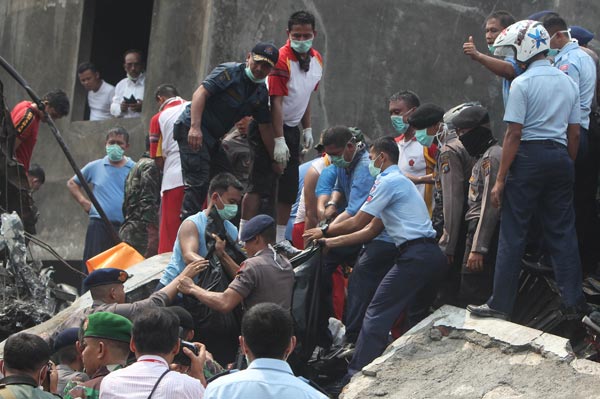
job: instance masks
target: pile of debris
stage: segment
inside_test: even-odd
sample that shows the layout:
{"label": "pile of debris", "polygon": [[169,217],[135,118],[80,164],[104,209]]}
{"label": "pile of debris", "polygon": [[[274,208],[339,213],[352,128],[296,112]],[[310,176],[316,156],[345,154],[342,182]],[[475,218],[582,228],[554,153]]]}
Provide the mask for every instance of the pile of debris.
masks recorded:
{"label": "pile of debris", "polygon": [[3,259],[3,263],[0,267],[0,342],[13,333],[39,324],[49,319],[56,313],[71,303],[76,297],[76,291],[73,287],[57,286],[53,280],[54,269],[43,267],[40,261],[27,262],[27,245],[22,222],[18,215],[14,212],[10,214],[4,212],[1,216],[0,237],[0,255]]}

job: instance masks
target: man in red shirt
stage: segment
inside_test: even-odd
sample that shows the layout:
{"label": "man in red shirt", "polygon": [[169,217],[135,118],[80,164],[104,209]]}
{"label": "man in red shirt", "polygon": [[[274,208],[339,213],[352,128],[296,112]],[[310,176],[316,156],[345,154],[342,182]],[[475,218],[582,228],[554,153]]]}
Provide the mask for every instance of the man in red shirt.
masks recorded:
{"label": "man in red shirt", "polygon": [[[299,178],[300,142],[307,151],[313,146],[311,123],[310,100],[312,92],[316,90],[321,79],[323,71],[323,61],[321,55],[312,46],[316,34],[314,16],[307,11],[298,11],[290,16],[287,32],[288,38],[286,43],[279,51],[279,59],[268,78],[268,85],[271,107],[272,122],[275,135],[275,141],[284,140],[290,152],[290,158],[285,169],[273,162],[266,147],[256,129],[250,129],[249,140],[254,151],[255,157],[248,190],[243,202],[242,217],[240,224],[240,236],[242,233],[245,222],[259,213],[260,197],[271,195],[273,185],[279,179],[277,198],[277,226],[276,243],[283,240],[292,205],[296,200]],[[299,127],[300,123],[303,129],[301,134]]]}
{"label": "man in red shirt", "polygon": [[[11,112],[11,118],[17,132],[14,149],[14,156],[17,161],[23,165],[25,170],[29,171],[31,157],[37,140],[40,121],[45,121],[45,116],[43,112],[39,110],[36,104],[29,101],[22,101],[15,106]],[[46,94],[42,99],[47,113],[54,121],[68,115],[70,104],[66,93],[61,90],[57,89]]]}

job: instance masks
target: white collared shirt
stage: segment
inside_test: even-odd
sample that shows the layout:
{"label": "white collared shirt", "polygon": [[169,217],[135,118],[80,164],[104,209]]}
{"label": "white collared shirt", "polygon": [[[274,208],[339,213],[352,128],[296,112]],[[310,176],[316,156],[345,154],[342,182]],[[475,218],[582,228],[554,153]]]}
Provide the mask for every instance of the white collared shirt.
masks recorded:
{"label": "white collared shirt", "polygon": [[185,103],[166,109],[160,113],[159,120],[160,129],[162,134],[161,147],[162,155],[165,159],[163,171],[163,177],[161,187],[161,193],[184,185],[183,180],[179,150],[179,146],[173,137],[173,131],[175,123],[189,102],[184,102]]}
{"label": "white collared shirt", "polygon": [[129,109],[125,113],[121,112],[120,104],[124,99],[124,97],[129,99],[132,94],[137,100],[143,100],[144,90],[145,74],[143,73],[138,76],[135,82],[128,77],[123,78],[116,86],[110,109],[111,114],[116,117],[133,118],[142,116],[140,112],[135,112]]}
{"label": "white collared shirt", "polygon": [[[162,357],[150,355],[139,356],[137,362],[125,368],[117,370],[104,377],[100,387],[100,399],[147,399],[158,379],[168,368],[168,364]],[[199,380],[172,370],[165,375],[158,385],[153,395],[156,399],[161,398],[194,399],[203,398],[204,388]]]}
{"label": "white collared shirt", "polygon": [[97,91],[90,90],[87,95],[88,103],[90,110],[90,116],[89,120],[93,121],[110,119],[113,117],[110,112],[111,106],[115,91],[115,87],[104,81],[102,81],[101,85]]}

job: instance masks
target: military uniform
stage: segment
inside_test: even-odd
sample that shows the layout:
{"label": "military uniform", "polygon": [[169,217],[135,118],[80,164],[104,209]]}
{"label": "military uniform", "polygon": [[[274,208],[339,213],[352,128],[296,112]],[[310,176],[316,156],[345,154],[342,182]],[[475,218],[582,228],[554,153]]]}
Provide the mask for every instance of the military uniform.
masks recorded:
{"label": "military uniform", "polygon": [[149,158],[148,153],[145,153],[130,171],[125,182],[125,198],[123,204],[123,213],[125,220],[120,229],[119,234],[122,240],[135,248],[138,252],[146,257],[156,255],[158,247],[158,220],[160,200],[160,172],[153,159]]}
{"label": "military uniform", "polygon": [[250,173],[252,168],[253,160],[252,153],[248,139],[246,135],[241,133],[236,129],[225,136],[222,141],[222,145],[232,166],[233,175],[242,183],[245,191],[248,188]]}
{"label": "military uniform", "polygon": [[[499,168],[502,151],[501,147],[497,144],[490,147],[474,165],[469,183],[468,203],[469,208],[465,216],[468,226],[467,239],[463,262],[460,292],[460,298],[470,303],[484,302],[491,294],[492,290],[494,270],[497,248],[499,221],[499,209],[494,207],[491,202],[491,191],[494,185]],[[484,255],[484,270],[480,272],[472,272],[465,267],[469,254],[473,251]]]}
{"label": "military uniform", "polygon": [[13,375],[15,376],[10,376],[0,379],[0,399],[55,399],[60,396],[38,389],[36,381],[31,377],[24,375]]}
{"label": "military uniform", "polygon": [[100,367],[94,374],[90,380],[85,382],[77,381],[72,381],[65,387],[63,399],[98,399],[100,394],[100,386],[103,378],[111,372],[123,367],[120,365],[109,365]]}

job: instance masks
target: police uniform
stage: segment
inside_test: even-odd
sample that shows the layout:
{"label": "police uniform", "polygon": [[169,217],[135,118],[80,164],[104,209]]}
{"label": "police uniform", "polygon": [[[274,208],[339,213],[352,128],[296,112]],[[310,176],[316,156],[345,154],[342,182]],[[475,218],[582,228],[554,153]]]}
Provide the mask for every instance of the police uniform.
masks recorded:
{"label": "police uniform", "polygon": [[355,374],[383,352],[388,343],[388,334],[396,318],[410,306],[416,308],[429,306],[434,298],[422,295],[436,285],[447,269],[447,262],[437,243],[427,208],[415,185],[402,174],[396,164],[385,169],[377,178],[364,205],[360,210],[381,219],[386,230],[398,247],[398,256],[395,264],[384,277],[367,309],[356,347],[356,351],[349,366],[349,375]]}
{"label": "police uniform", "polygon": [[220,65],[211,71],[201,84],[210,94],[202,114],[201,129],[203,133],[202,145],[199,151],[192,150],[188,143],[188,135],[191,123],[191,105],[188,105],[174,126],[174,137],[179,145],[185,191],[182,207],[182,220],[200,211],[207,194],[210,178],[220,172],[232,172],[232,167],[219,141],[234,125],[238,121],[246,116],[252,116],[257,124],[267,124],[271,122],[271,116],[268,104],[268,93],[266,85],[262,83],[258,84],[251,81],[245,74],[246,63],[229,62]]}
{"label": "police uniform", "polygon": [[[486,305],[491,309],[506,315],[511,313],[517,294],[521,262],[525,247],[527,230],[534,211],[539,211],[545,237],[552,238],[545,241],[552,256],[556,279],[566,306],[578,306],[583,301],[581,268],[578,254],[572,202],[574,166],[567,150],[567,126],[581,123],[578,89],[575,83],[545,60],[536,60],[531,63],[523,74],[513,80],[504,118],[505,122],[522,124],[521,142],[507,177],[502,201],[500,230],[493,291]],[[469,307],[473,313],[479,314],[479,307]]]}
{"label": "police uniform", "polygon": [[125,182],[125,196],[123,204],[123,213],[125,220],[119,231],[119,235],[122,240],[133,247],[141,254],[146,257],[150,257],[156,255],[158,248],[158,220],[160,201],[160,172],[153,159],[149,157],[147,152],[142,157],[130,171]]}

